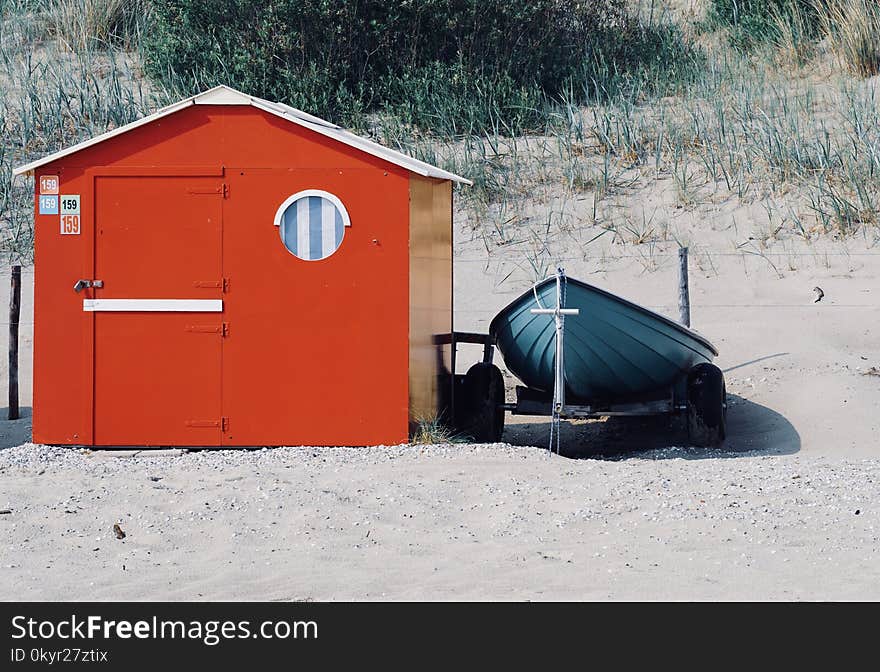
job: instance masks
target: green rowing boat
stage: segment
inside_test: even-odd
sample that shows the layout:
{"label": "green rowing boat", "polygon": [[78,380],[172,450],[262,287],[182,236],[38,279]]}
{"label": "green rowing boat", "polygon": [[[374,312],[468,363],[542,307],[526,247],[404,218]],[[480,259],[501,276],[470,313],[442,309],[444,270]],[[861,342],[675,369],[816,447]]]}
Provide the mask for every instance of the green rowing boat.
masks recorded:
{"label": "green rowing boat", "polygon": [[[564,318],[564,379],[567,398],[585,403],[618,402],[667,391],[685,376],[697,364],[710,362],[719,352],[705,337],[675,321],[605,290],[565,276],[562,281],[563,307],[580,311]],[[552,277],[541,282],[500,311],[490,323],[490,336],[501,353],[507,368],[527,386],[537,391],[552,394],[554,388],[555,324],[553,314],[534,314],[532,310],[556,307],[556,279]]]}

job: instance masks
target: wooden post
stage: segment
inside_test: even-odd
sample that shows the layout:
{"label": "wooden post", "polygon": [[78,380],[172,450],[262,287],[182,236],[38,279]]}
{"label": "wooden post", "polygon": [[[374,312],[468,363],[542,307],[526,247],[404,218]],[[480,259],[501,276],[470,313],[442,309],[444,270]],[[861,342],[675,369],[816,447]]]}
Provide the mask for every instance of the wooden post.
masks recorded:
{"label": "wooden post", "polygon": [[19,418],[18,358],[21,285],[21,266],[12,266],[10,302],[8,369],[8,420],[15,420]]}
{"label": "wooden post", "polygon": [[690,315],[689,290],[688,267],[688,247],[680,247],[678,252],[679,256],[679,312],[680,316],[679,321],[687,327],[691,326]]}

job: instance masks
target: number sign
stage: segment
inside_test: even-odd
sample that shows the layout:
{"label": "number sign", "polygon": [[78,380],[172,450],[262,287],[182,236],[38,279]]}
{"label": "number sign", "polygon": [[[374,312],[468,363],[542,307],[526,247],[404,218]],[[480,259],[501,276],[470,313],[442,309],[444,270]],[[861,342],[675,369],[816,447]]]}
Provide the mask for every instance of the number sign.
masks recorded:
{"label": "number sign", "polygon": [[80,195],[60,195],[61,203],[61,215],[80,215]]}
{"label": "number sign", "polygon": [[79,235],[81,232],[80,207],[80,194],[72,195],[60,195],[60,231],[61,235]]}
{"label": "number sign", "polygon": [[40,177],[39,183],[40,189],[40,194],[53,194],[57,195],[59,192],[59,185],[60,183],[58,175],[44,175]]}
{"label": "number sign", "polygon": [[61,224],[60,231],[61,235],[79,235],[81,232],[80,219],[80,215],[66,214],[60,217]]}
{"label": "number sign", "polygon": [[40,215],[55,215],[59,214],[58,203],[58,195],[40,195],[39,200],[39,209],[38,211]]}

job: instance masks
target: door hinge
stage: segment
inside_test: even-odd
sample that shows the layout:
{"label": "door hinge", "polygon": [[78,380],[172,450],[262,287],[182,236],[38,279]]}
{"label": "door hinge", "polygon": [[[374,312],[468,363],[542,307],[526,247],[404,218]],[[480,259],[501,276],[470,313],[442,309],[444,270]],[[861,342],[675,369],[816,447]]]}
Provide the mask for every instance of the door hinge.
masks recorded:
{"label": "door hinge", "polygon": [[225,182],[222,186],[222,192],[223,198],[228,198],[229,196],[229,185]]}
{"label": "door hinge", "polygon": [[185,327],[185,331],[193,333],[220,333],[221,335],[225,335],[225,330],[221,327],[210,325],[188,325]]}
{"label": "door hinge", "polygon": [[187,193],[191,195],[220,195],[225,198],[226,196],[226,186],[225,183],[222,187],[206,188],[193,188],[187,189]]}
{"label": "door hinge", "polygon": [[187,427],[196,428],[224,428],[223,421],[210,421],[188,420],[184,423]]}
{"label": "door hinge", "polygon": [[196,333],[210,333],[219,334],[223,337],[227,337],[229,334],[229,323],[224,322],[219,325],[185,325],[185,332]]}
{"label": "door hinge", "polygon": [[221,420],[189,420],[185,421],[185,426],[192,428],[220,428],[222,432],[228,431],[229,425],[229,418],[224,416],[219,419]]}
{"label": "door hinge", "polygon": [[217,280],[213,281],[209,280],[202,280],[194,281],[193,286],[196,288],[221,288],[224,293],[229,291],[229,278],[224,278],[221,280]]}

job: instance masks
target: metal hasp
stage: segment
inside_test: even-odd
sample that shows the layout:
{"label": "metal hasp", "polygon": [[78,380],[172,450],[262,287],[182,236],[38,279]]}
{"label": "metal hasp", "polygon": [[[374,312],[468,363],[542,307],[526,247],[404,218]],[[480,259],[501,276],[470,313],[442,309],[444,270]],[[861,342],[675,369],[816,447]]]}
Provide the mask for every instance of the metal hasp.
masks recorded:
{"label": "metal hasp", "polygon": [[555,369],[553,407],[553,415],[551,427],[551,443],[550,447],[552,450],[553,426],[557,427],[557,454],[559,437],[558,427],[559,419],[565,412],[564,326],[564,315],[579,315],[579,309],[564,307],[564,299],[563,288],[565,280],[564,269],[558,267],[555,275],[556,283],[556,305],[553,309],[542,307],[536,292],[534,297],[540,308],[529,310],[533,314],[545,314],[554,316],[555,326]]}
{"label": "metal hasp", "polygon": [[79,292],[84,289],[91,288],[103,288],[103,281],[97,280],[79,279],[75,284],[73,288],[75,292]]}

